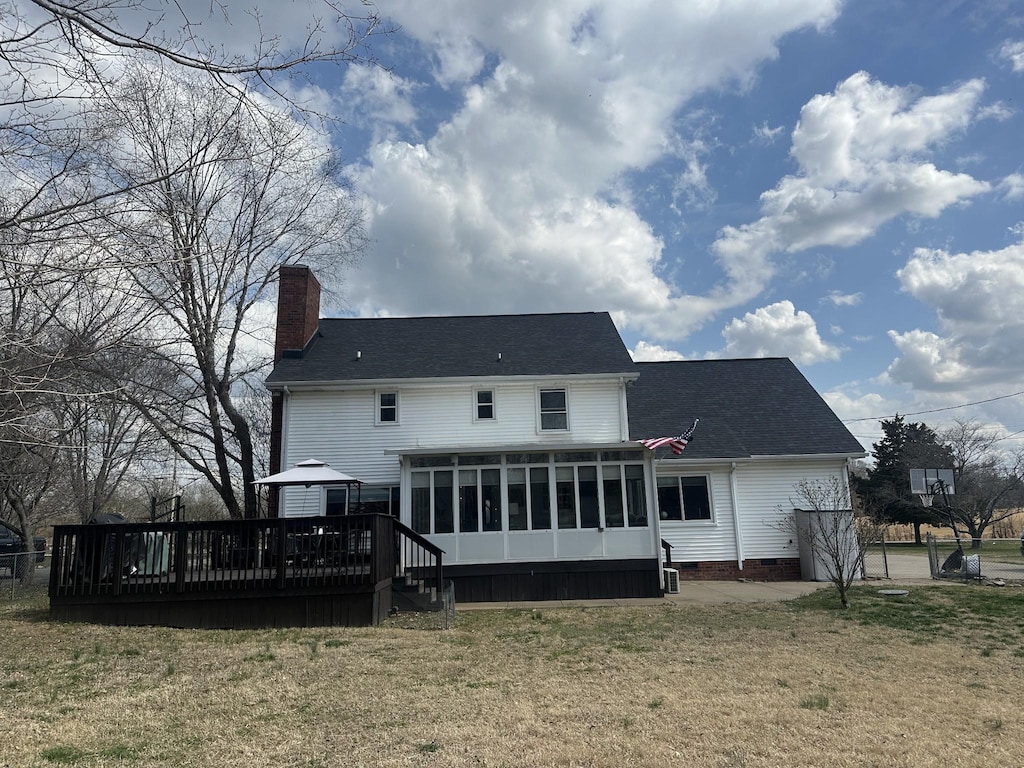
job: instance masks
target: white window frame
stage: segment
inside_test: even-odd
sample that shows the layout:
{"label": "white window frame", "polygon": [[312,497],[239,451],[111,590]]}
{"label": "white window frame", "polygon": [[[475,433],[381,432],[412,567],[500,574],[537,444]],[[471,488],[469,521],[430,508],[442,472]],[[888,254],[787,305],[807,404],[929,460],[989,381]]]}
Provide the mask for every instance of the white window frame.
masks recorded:
{"label": "white window frame", "polygon": [[[537,431],[542,434],[553,433],[567,433],[571,431],[570,407],[569,403],[570,399],[569,388],[566,386],[546,386],[537,388],[536,395]],[[566,425],[564,428],[544,428],[543,423],[543,416],[545,412],[541,409],[542,394],[546,392],[560,392],[564,394],[564,412]],[[546,413],[561,413],[562,411],[549,411]]]}
{"label": "white window frame", "polygon": [[[496,397],[494,388],[479,388],[473,390],[473,421],[482,421],[489,422],[496,421]],[[480,409],[481,405],[489,405],[491,409],[491,416],[487,417],[480,416]],[[479,398],[481,393],[489,393],[491,397],[490,403],[480,403]]]}
{"label": "white window frame", "polygon": [[[400,422],[400,403],[401,399],[399,391],[389,389],[387,390],[377,390],[374,395],[375,411],[374,423],[378,426],[397,426]],[[382,411],[385,407],[390,408],[394,407],[395,415],[395,421],[389,421],[381,419]],[[383,395],[393,395],[395,399],[395,406],[383,406],[381,402]]]}
{"label": "white window frame", "polygon": [[[656,477],[655,484],[657,512],[661,524],[696,526],[713,526],[717,524],[712,477],[707,473],[696,472],[683,475],[663,475]],[[683,478],[703,478],[706,486],[710,513],[710,517],[705,519],[686,519],[686,511],[682,491],[682,482]],[[660,500],[658,496],[659,485],[657,481],[667,477],[674,481],[679,500],[681,515],[681,519],[661,518]]]}

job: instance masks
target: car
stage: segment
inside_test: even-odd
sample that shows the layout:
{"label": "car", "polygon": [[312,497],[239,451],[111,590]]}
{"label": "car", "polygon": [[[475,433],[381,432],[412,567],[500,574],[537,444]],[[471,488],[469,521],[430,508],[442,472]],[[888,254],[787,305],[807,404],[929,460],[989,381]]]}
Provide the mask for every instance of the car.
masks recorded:
{"label": "car", "polygon": [[6,523],[0,522],[0,568],[9,569],[15,577],[22,577],[31,563],[39,563],[45,559],[46,539],[40,536],[33,537],[33,546],[34,556],[15,557],[19,554],[27,552],[24,536],[21,532]]}

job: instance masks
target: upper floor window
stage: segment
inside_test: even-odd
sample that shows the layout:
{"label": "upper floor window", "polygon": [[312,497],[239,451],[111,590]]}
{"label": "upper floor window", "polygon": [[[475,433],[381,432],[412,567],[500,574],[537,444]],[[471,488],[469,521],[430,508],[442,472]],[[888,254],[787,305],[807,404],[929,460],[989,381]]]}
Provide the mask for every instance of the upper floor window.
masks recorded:
{"label": "upper floor window", "polygon": [[539,391],[539,403],[540,425],[541,430],[568,430],[567,393],[563,387],[559,389],[543,389]]}
{"label": "upper floor window", "polygon": [[377,392],[377,424],[398,424],[398,406],[399,404],[397,392]]}
{"label": "upper floor window", "polygon": [[475,416],[476,420],[493,420],[495,417],[494,390],[477,390],[475,393]]}

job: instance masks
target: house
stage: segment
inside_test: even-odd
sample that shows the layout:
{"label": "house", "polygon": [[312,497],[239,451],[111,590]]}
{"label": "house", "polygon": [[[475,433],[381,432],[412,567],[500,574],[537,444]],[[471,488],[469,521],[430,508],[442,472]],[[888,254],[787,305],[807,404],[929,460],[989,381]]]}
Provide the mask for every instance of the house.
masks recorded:
{"label": "house", "polygon": [[[634,364],[607,312],[451,317],[319,319],[319,285],[308,268],[282,267],[275,367],[266,384],[273,394],[272,473],[313,456],[364,481],[357,495],[346,487],[287,488],[271,501],[271,515],[294,517],[360,511],[390,513],[444,551],[445,573],[462,601],[654,596],[661,593],[665,543],[688,578],[799,578],[797,547],[772,525],[800,480],[845,472],[846,462],[864,451],[788,359]],[[701,423],[689,447],[678,458],[649,450],[635,440],[677,433],[698,417]]]}
{"label": "house", "polygon": [[655,463],[660,535],[671,547],[672,564],[682,578],[711,578],[799,579],[802,571],[792,527],[779,520],[800,505],[794,490],[801,481],[827,481],[830,477],[848,478],[848,462],[866,455],[861,446],[790,360],[783,358],[759,358],[638,363],[639,379],[627,389],[631,439],[640,439],[700,418],[695,435],[681,455],[660,455]]}

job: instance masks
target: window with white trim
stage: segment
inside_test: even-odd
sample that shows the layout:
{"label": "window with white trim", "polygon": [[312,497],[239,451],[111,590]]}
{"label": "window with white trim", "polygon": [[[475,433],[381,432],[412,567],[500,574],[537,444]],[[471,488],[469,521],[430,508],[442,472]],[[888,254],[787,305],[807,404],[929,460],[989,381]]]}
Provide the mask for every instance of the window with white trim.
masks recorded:
{"label": "window with white trim", "polygon": [[377,413],[376,424],[398,424],[399,397],[397,392],[377,392]]}
{"label": "window with white trim", "polygon": [[540,429],[544,431],[569,431],[567,404],[567,391],[563,388],[539,390],[539,407]]}
{"label": "window with white trim", "polygon": [[687,521],[712,521],[712,509],[709,485],[707,476],[657,477],[657,493],[660,519],[664,520]]}
{"label": "window with white trim", "polygon": [[474,416],[475,420],[493,420],[495,417],[495,411],[494,390],[475,390],[475,411]]}

